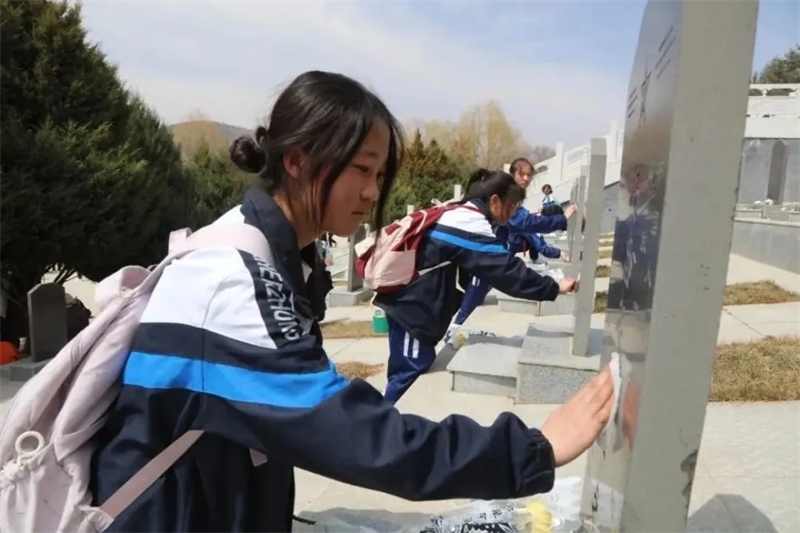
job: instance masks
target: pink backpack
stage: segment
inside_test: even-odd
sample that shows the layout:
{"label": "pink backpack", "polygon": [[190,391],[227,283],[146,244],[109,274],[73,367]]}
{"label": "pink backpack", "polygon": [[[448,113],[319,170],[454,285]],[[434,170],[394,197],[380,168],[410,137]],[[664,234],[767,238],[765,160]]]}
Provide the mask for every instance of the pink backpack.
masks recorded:
{"label": "pink backpack", "polygon": [[416,211],[382,229],[378,239],[374,233],[355,246],[356,261],[355,266],[356,275],[363,279],[365,287],[378,294],[389,293],[404,287],[425,273],[447,265],[447,262],[419,272],[416,267],[418,248],[424,236],[438,221],[445,212],[455,209],[462,208],[478,211],[474,206],[458,204],[441,204],[430,208]]}
{"label": "pink backpack", "polygon": [[[100,532],[107,528],[119,514],[175,463],[203,435],[201,430],[187,431],[140,470],[99,508],[91,506],[92,496],[89,491],[90,462],[94,449],[92,438],[105,424],[108,411],[119,393],[121,374],[138,324],[152,292],[165,268],[173,261],[193,250],[209,247],[234,247],[266,260],[270,255],[268,243],[259,230],[244,224],[214,224],[191,235],[186,229],[171,234],[169,256],[151,271],[140,266],[128,266],[102,281],[95,291],[100,312],[90,325],[65,346],[42,370],[25,384],[13,400],[0,434],[0,532]],[[263,455],[250,451],[255,465],[265,461]]]}

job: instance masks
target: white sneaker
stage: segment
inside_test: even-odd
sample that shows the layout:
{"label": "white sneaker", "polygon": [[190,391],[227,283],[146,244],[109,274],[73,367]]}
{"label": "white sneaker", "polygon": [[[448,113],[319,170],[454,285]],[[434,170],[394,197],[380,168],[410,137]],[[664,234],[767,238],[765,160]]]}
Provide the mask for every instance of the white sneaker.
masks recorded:
{"label": "white sneaker", "polygon": [[466,341],[466,337],[460,330],[460,326],[454,325],[449,328],[445,335],[444,340],[445,344],[451,348],[458,349],[464,345]]}

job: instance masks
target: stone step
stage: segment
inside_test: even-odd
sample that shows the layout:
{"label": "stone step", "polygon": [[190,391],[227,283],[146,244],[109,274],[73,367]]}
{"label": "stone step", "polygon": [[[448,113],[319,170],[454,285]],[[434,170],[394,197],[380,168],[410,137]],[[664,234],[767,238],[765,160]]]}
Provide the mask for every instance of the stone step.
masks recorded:
{"label": "stone step", "polygon": [[327,307],[350,307],[358,305],[368,301],[372,298],[373,294],[371,290],[364,288],[354,291],[347,291],[347,287],[337,286],[328,295]]}
{"label": "stone step", "polygon": [[578,391],[598,370],[604,341],[604,315],[594,315],[592,319],[592,328],[590,332],[588,357],[572,356],[572,318],[567,316],[556,316],[544,318],[530,324],[525,336],[511,337],[473,337],[468,339],[467,344],[458,351],[446,367],[453,376],[453,391],[471,393],[514,397],[518,404],[556,404],[564,402]]}
{"label": "stone step", "polygon": [[469,393],[513,397],[516,392],[517,370],[520,346],[505,345],[494,342],[490,342],[491,338],[483,342],[468,344],[458,350],[447,366],[447,370],[453,375],[453,391]]}
{"label": "stone step", "polygon": [[518,360],[518,367],[516,399],[518,404],[556,404],[565,402],[596,374],[599,367],[603,333],[601,328],[593,329],[590,334],[590,357],[572,356],[572,329],[571,320],[552,317],[548,324],[533,323],[529,327]]}

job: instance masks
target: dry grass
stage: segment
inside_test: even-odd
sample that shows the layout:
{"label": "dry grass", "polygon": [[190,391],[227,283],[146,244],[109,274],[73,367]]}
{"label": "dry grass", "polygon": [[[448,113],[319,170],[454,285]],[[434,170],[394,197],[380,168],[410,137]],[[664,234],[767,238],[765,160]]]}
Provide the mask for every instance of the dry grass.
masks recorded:
{"label": "dry grass", "polygon": [[359,338],[366,338],[385,337],[385,334],[376,334],[373,330],[372,321],[362,321],[340,320],[320,324],[322,334],[324,339]]}
{"label": "dry grass", "polygon": [[606,278],[610,276],[610,272],[611,270],[610,266],[606,265],[599,265],[596,267],[595,276],[597,278]]}
{"label": "dry grass", "polygon": [[724,305],[768,304],[782,303],[796,301],[800,300],[800,294],[789,291],[782,288],[772,281],[766,280],[755,282],[749,282],[732,284],[727,286],[725,290],[725,294]]}
{"label": "dry grass", "polygon": [[758,341],[725,344],[718,346],[713,369],[713,377],[709,401],[785,401],[800,400],[800,339],[788,337],[767,337]]}
{"label": "dry grass", "polygon": [[[771,304],[800,301],[800,294],[786,290],[771,281],[763,280],[762,281],[737,283],[726,286],[723,306],[761,304]],[[607,291],[596,292],[594,313],[604,313],[607,309]],[[601,277],[598,273],[595,277]]]}
{"label": "dry grass", "polygon": [[596,291],[593,313],[605,313],[607,309],[607,299],[608,295],[606,291]]}
{"label": "dry grass", "polygon": [[382,372],[384,368],[384,365],[378,364],[370,364],[352,361],[336,364],[336,368],[339,374],[350,380],[358,378],[362,379],[366,379]]}
{"label": "dry grass", "polygon": [[604,259],[611,258],[612,254],[612,250],[599,250],[598,253],[598,259]]}

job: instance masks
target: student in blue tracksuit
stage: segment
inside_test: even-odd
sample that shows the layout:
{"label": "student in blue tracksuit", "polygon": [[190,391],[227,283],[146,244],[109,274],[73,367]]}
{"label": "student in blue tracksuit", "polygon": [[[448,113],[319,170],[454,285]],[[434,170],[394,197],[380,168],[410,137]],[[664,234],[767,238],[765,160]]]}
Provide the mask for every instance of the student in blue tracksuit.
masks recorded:
{"label": "student in blue tracksuit", "polygon": [[[549,233],[566,230],[568,218],[574,213],[576,207],[570,206],[561,214],[545,215],[533,214],[521,205],[510,218],[506,224],[495,228],[497,236],[504,242],[508,243],[509,250],[515,254],[526,250],[528,246],[532,244],[536,235],[542,233]],[[477,307],[483,303],[491,288],[491,284],[480,278],[473,278],[468,282],[462,304],[445,336],[445,342],[450,342],[455,333]],[[517,158],[511,163],[509,171],[518,185],[524,189],[528,187],[535,172],[534,167],[527,158]]]}
{"label": "student in blue tracksuit", "polygon": [[417,267],[419,271],[433,269],[396,292],[376,295],[374,304],[385,311],[389,325],[389,360],[387,372],[388,382],[385,394],[387,400],[395,402],[404,394],[417,378],[431,367],[436,356],[435,347],[445,334],[451,319],[461,305],[462,294],[456,285],[457,279],[462,285],[469,275],[488,281],[502,291],[519,298],[550,301],[574,288],[575,279],[565,279],[559,283],[528,268],[524,262],[508,251],[505,242],[496,236],[492,226],[505,224],[524,199],[526,191],[506,172],[480,169],[471,176],[462,206],[444,213],[420,243],[417,253]]}
{"label": "student in blue tracksuit", "polygon": [[[319,324],[332,283],[314,243],[326,230],[340,236],[352,235],[376,202],[374,226],[378,227],[404,150],[400,125],[379,98],[356,81],[340,74],[312,71],[300,75],[277,97],[267,126],[256,129],[255,138],[239,138],[231,145],[231,158],[242,169],[259,175],[259,182],[246,193],[243,202],[213,224],[247,223],[263,234],[270,248],[262,258],[229,245],[192,251],[166,268],[144,311],[122,373],[120,393],[97,437],[89,475],[94,504],[102,504],[141,468],[189,429],[206,431],[192,448],[114,520],[108,531],[143,532],[291,532],[295,495],[295,468],[411,500],[515,498],[551,490],[556,467],[572,461],[591,445],[609,418],[614,391],[609,371],[603,372],[565,405],[554,411],[540,430],[532,429],[511,413],[500,414],[493,424],[485,427],[464,416],[450,416],[439,422],[401,413],[366,381],[344,379],[326,354]],[[541,283],[530,277],[515,282],[531,291]]]}

